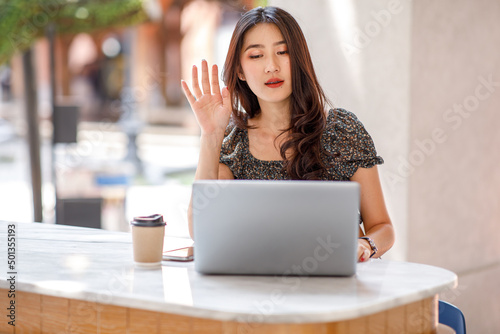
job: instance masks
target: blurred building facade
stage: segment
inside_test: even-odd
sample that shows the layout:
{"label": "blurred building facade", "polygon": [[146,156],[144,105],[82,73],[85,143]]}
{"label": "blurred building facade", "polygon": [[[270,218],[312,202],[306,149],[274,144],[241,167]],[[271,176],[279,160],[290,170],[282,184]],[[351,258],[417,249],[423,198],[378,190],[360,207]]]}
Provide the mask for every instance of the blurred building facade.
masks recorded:
{"label": "blurred building facade", "polygon": [[[175,116],[170,117],[165,109],[169,108],[173,111],[186,105],[180,85],[181,78],[190,79],[191,65],[199,63],[202,58],[213,62],[217,53],[216,46],[217,30],[228,21],[233,25],[239,14],[263,2],[250,0],[161,0],[150,11],[154,12],[150,21],[131,28],[108,29],[88,34],[66,34],[56,36],[55,50],[56,64],[56,99],[61,104],[76,103],[81,107],[81,120],[86,121],[115,121],[123,113],[117,100],[130,98],[145,121],[164,123],[178,122]],[[50,94],[50,80],[49,45],[47,40],[42,38],[35,43],[35,61],[38,87],[41,101],[40,112],[42,116],[50,117],[50,111],[46,102]],[[13,98],[21,98],[23,94],[22,69],[20,57],[16,56],[11,60],[12,74],[12,90]]]}

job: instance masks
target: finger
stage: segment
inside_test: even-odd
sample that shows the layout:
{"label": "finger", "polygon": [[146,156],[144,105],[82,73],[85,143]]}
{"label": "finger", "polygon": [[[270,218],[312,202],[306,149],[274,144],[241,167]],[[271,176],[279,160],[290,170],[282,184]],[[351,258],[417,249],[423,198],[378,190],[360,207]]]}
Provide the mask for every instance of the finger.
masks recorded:
{"label": "finger", "polygon": [[368,260],[370,255],[370,252],[367,250],[366,249],[363,253],[362,257],[361,258],[361,262],[364,262]]}
{"label": "finger", "polygon": [[220,90],[218,74],[218,69],[217,65],[213,65],[212,68],[212,94],[219,95],[221,94]]}
{"label": "finger", "polygon": [[203,60],[202,63],[202,84],[203,94],[211,94],[210,83],[209,78],[208,65],[206,60]]}
{"label": "finger", "polygon": [[202,95],[201,88],[200,90],[198,79],[198,70],[196,66],[197,65],[193,65],[192,72],[192,82],[193,92],[196,99],[199,99]]}
{"label": "finger", "polygon": [[222,91],[223,105],[224,106],[230,106],[231,104],[231,99],[229,91],[227,87],[224,87]]}
{"label": "finger", "polygon": [[358,247],[358,253],[357,251],[358,255],[357,253],[358,258],[358,262],[362,262],[363,260],[363,253],[364,253],[363,249],[360,248],[362,247]]}
{"label": "finger", "polygon": [[185,95],[189,102],[191,106],[196,102],[196,99],[191,92],[187,84],[184,80],[181,80],[181,85],[183,89]]}
{"label": "finger", "polygon": [[369,253],[367,249],[363,246],[360,244],[358,244],[357,254],[359,263],[360,262],[364,262],[369,256]]}

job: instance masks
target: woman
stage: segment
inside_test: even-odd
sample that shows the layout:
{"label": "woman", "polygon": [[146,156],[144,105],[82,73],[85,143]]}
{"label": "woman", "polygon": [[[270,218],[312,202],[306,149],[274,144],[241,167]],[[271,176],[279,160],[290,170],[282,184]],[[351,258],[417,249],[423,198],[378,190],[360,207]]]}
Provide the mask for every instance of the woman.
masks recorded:
{"label": "woman", "polygon": [[[202,61],[201,89],[198,80],[198,69],[194,65],[192,72],[192,92],[183,80],[182,87],[201,128],[200,156],[195,179],[288,179],[311,180],[347,180],[359,182],[361,190],[360,211],[366,235],[361,230],[358,242],[358,261],[363,262],[373,256],[378,257],[390,249],[394,241],[394,232],[384,201],[376,165],[384,162],[377,155],[371,138],[354,114],[342,109],[326,111],[327,100],[317,80],[304,36],[295,19],[284,10],[274,7],[258,7],[244,14],[238,22],[233,33],[224,68],[223,78],[227,87],[220,90],[217,65],[213,65],[210,76],[207,61]],[[192,235],[191,205],[190,203],[189,226]]]}

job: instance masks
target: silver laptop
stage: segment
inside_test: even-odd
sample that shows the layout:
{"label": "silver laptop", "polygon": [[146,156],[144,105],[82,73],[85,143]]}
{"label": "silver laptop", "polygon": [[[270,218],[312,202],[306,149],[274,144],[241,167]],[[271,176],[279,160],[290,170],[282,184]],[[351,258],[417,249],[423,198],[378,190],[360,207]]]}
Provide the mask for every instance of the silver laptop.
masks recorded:
{"label": "silver laptop", "polygon": [[357,258],[357,243],[359,220],[359,184],[354,182],[322,181],[292,181],[205,180],[193,182],[193,205],[194,251],[195,271],[206,274],[218,274],[328,276],[350,276],[355,274]]}

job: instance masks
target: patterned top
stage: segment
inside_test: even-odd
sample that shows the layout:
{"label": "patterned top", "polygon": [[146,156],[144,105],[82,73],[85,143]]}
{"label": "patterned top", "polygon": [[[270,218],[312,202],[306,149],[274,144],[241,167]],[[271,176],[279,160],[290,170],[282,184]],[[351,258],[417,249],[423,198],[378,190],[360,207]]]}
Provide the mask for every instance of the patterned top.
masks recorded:
{"label": "patterned top", "polygon": [[[359,167],[368,168],[384,162],[382,158],[378,156],[372,139],[362,124],[354,114],[346,110],[338,108],[328,112],[327,123],[321,139],[321,143],[326,152],[336,155],[328,155],[322,152],[322,158],[326,169],[320,179],[324,180],[348,181]],[[220,162],[228,166],[236,179],[283,180],[290,179],[283,169],[283,160],[259,160],[250,153],[247,129],[240,129],[230,122],[227,128],[221,149]]]}

